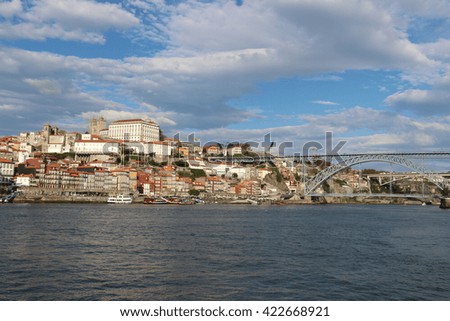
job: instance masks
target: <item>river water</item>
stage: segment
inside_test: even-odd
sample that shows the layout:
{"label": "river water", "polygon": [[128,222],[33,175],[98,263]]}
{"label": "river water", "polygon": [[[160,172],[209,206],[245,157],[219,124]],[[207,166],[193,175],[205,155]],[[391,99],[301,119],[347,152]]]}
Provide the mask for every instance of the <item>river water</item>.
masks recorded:
{"label": "river water", "polygon": [[0,300],[450,300],[450,211],[441,210],[434,206],[330,205],[300,206],[233,206],[219,205],[183,206],[76,204],[0,204]]}

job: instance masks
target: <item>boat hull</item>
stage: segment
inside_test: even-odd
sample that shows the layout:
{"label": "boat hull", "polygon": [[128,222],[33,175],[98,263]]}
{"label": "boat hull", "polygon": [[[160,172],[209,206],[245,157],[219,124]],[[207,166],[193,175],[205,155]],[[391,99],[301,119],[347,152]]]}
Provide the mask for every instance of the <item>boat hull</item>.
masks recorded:
{"label": "boat hull", "polygon": [[169,204],[169,202],[167,200],[159,198],[147,197],[145,197],[143,202],[144,204],[153,205],[158,205]]}
{"label": "boat hull", "polygon": [[127,197],[120,195],[119,196],[113,197],[109,197],[107,201],[108,204],[130,204],[132,203],[132,199],[131,197]]}

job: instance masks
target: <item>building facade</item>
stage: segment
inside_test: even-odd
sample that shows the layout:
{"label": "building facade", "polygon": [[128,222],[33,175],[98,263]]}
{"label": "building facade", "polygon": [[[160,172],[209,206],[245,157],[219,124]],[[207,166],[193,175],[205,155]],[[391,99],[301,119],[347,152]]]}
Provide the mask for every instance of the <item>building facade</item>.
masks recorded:
{"label": "building facade", "polygon": [[4,159],[0,158],[0,175],[3,176],[10,177],[14,176],[14,162],[11,161],[7,159]]}
{"label": "building facade", "polygon": [[116,121],[110,124],[108,131],[108,136],[113,139],[130,141],[147,142],[152,142],[160,140],[160,128],[158,124],[154,122],[149,120],[137,119],[133,119],[129,120],[122,120]]}
{"label": "building facade", "polygon": [[74,148],[74,152],[78,155],[83,154],[95,155],[114,154],[119,154],[119,143],[114,141],[108,140],[79,140],[75,142]]}
{"label": "building facade", "polygon": [[89,124],[89,133],[93,135],[100,135],[100,132],[106,128],[106,120],[102,117],[98,118],[100,119],[92,118],[90,119]]}

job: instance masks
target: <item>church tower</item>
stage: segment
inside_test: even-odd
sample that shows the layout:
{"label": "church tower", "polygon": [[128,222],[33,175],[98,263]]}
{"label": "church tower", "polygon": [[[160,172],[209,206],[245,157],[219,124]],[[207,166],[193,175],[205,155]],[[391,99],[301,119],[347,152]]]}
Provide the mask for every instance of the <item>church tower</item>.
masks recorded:
{"label": "church tower", "polygon": [[106,128],[106,120],[102,117],[101,117],[97,119],[95,118],[91,118],[89,124],[89,133],[92,135],[100,135],[100,131]]}

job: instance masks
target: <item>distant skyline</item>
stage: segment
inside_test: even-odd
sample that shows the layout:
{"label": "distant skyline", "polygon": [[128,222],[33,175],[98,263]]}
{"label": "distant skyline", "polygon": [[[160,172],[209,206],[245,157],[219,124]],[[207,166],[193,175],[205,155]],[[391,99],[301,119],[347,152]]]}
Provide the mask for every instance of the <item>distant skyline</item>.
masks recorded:
{"label": "distant skyline", "polygon": [[180,131],[186,135],[193,132],[204,141],[261,141],[268,132],[275,141],[293,141],[297,148],[307,141],[324,139],[325,132],[333,132],[334,138],[348,141],[343,152],[449,151],[450,140],[450,2],[445,0],[278,0],[162,1],[158,0],[90,1],[86,0],[0,0],[0,135],[14,135],[24,131],[38,131],[47,122],[70,131],[86,131],[91,117],[103,116],[108,122],[120,119],[151,118],[159,123],[165,134],[170,136]]}

